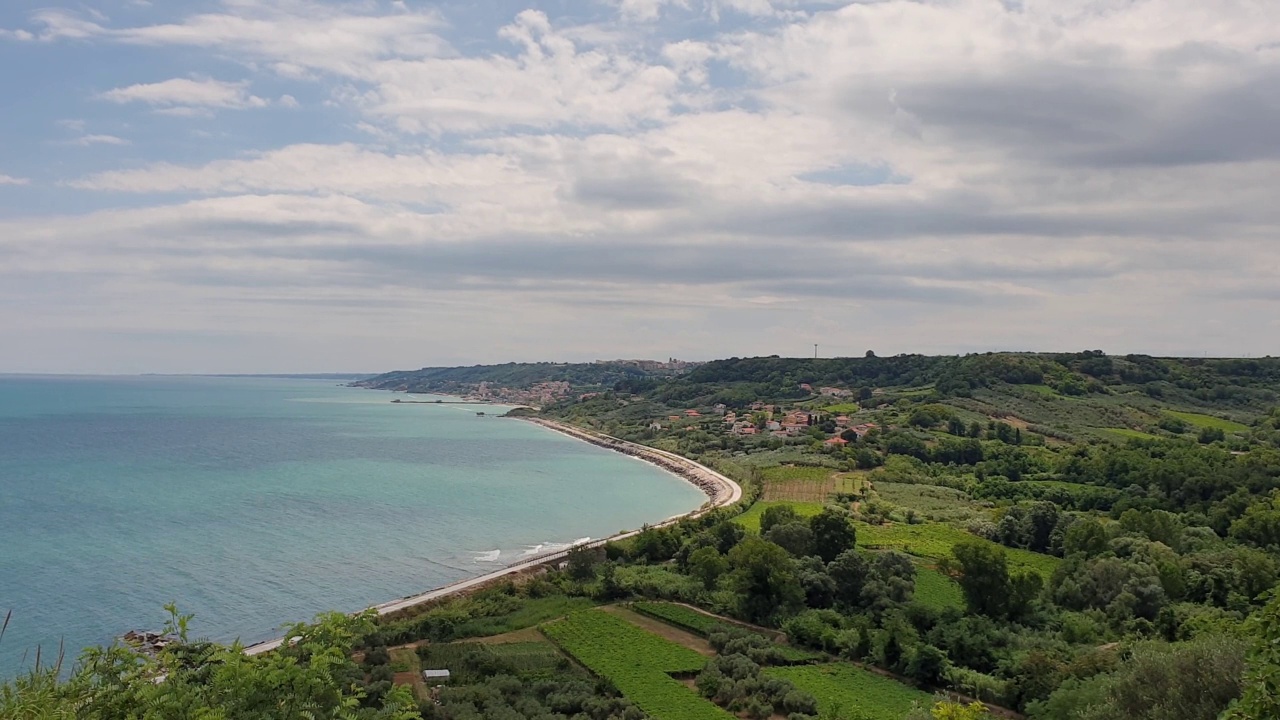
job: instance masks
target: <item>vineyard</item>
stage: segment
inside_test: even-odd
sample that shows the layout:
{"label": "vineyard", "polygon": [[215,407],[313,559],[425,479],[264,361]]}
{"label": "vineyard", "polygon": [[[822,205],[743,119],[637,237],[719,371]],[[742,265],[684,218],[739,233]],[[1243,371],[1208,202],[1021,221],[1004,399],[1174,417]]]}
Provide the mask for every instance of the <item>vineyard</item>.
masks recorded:
{"label": "vineyard", "polygon": [[705,614],[677,604],[664,602],[648,602],[642,601],[631,604],[632,609],[637,612],[705,637],[715,628],[724,624],[715,618]]}
{"label": "vineyard", "polygon": [[671,677],[669,673],[694,673],[703,669],[706,659],[696,652],[667,641],[609,614],[597,611],[582,611],[541,627],[544,634],[594,673],[610,681],[629,699],[655,720],[730,720],[733,716],[698,695],[685,685]]}
{"label": "vineyard", "polygon": [[955,581],[932,568],[918,566],[915,581],[914,599],[921,604],[937,610],[942,610],[948,608],[956,608],[963,609],[965,605],[963,594],[959,586]]}
{"label": "vineyard", "polygon": [[767,669],[764,674],[791,681],[797,688],[814,696],[818,701],[820,713],[823,717],[858,718],[864,717],[868,720],[900,720],[917,705],[928,708],[932,703],[932,695],[847,663],[832,663],[823,665],[797,666]]}
{"label": "vineyard", "polygon": [[763,469],[763,492],[762,499],[766,501],[783,501],[823,503],[838,493],[858,493],[861,488],[861,481],[856,473],[839,473],[830,468],[822,467],[785,465]]}
{"label": "vineyard", "polygon": [[[860,522],[857,527],[858,543],[860,547],[898,550],[914,556],[931,559],[939,559],[950,556],[952,548],[958,543],[975,541],[997,545],[953,526],[935,523],[912,525],[898,523],[887,525],[870,525]],[[1059,558],[1020,549],[1000,547],[1006,552],[1010,567],[1035,570],[1047,579],[1061,562]]]}

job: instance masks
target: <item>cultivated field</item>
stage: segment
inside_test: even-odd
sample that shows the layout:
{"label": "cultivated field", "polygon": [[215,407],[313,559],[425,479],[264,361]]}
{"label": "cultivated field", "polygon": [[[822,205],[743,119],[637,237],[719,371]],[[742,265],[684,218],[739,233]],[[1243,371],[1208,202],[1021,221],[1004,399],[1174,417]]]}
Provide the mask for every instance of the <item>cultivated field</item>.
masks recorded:
{"label": "cultivated field", "polygon": [[942,610],[948,608],[954,608],[963,609],[965,604],[963,594],[959,586],[955,581],[932,568],[921,566],[917,566],[914,595],[916,601],[935,610]]}
{"label": "cultivated field", "polygon": [[1209,415],[1191,412],[1166,410],[1166,413],[1182,420],[1198,428],[1212,428],[1221,429],[1225,432],[1232,433],[1241,433],[1249,431],[1249,427],[1240,423]]}
{"label": "cultivated field", "polygon": [[927,708],[932,705],[932,695],[847,663],[831,663],[822,665],[800,666],[767,669],[764,674],[789,680],[800,689],[813,695],[818,701],[820,713],[824,717],[840,718],[865,716],[869,720],[900,720],[917,705]]}
{"label": "cultivated field", "polygon": [[830,468],[809,466],[786,466],[771,467],[763,469],[764,483],[762,501],[785,501],[823,503],[838,493],[856,493],[860,491],[862,486],[860,475],[864,473],[840,473]]}
{"label": "cultivated field", "polygon": [[706,658],[694,651],[668,641],[610,614],[596,610],[577,613],[542,627],[544,634],[591,671],[613,683],[620,692],[655,720],[730,720],[733,716],[698,695],[688,687],[672,677],[670,673],[693,674],[703,669]]}

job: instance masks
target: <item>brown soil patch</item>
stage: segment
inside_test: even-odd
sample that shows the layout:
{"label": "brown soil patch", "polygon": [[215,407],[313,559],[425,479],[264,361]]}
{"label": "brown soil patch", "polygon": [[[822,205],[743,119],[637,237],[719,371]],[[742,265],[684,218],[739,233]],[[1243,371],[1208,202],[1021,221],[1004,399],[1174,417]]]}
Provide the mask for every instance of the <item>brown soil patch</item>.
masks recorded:
{"label": "brown soil patch", "polygon": [[545,638],[539,631],[537,627],[535,626],[503,634],[468,640],[470,642],[475,642],[488,645],[504,644],[528,642],[544,642]]}
{"label": "brown soil patch", "polygon": [[656,635],[708,657],[715,656],[715,651],[705,639],[683,630],[674,627],[663,622],[634,612],[620,606],[613,605],[600,608],[605,612],[610,613]]}

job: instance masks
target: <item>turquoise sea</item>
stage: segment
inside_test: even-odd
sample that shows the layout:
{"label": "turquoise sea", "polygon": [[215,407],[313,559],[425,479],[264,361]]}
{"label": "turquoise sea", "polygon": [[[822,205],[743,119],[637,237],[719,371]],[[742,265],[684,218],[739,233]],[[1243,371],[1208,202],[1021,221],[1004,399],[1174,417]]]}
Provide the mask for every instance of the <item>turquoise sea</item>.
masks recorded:
{"label": "turquoise sea", "polygon": [[705,497],[687,483],[644,463],[520,421],[495,417],[485,406],[392,404],[390,393],[341,387],[335,381],[255,378],[143,377],[112,378],[0,376],[0,621],[9,609],[13,618],[0,644],[0,677],[11,676],[31,661],[38,644],[48,658],[63,640],[72,657],[85,645],[104,643],[132,628],[159,629],[167,601],[195,615],[194,633],[215,639],[251,642],[275,636],[281,626],[330,609],[351,611],[489,571],[531,553],[585,537],[597,538],[690,511]]}

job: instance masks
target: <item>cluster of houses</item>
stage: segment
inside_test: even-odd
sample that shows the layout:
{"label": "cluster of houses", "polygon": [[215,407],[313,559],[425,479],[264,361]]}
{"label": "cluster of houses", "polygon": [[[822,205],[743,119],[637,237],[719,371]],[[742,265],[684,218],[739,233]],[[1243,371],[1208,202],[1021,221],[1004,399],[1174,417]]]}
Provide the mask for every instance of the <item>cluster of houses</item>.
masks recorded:
{"label": "cluster of houses", "polygon": [[[756,421],[756,417],[748,414],[739,415],[720,406],[715,408],[727,430],[736,436],[752,436],[766,434],[775,437],[797,437],[808,432],[809,428],[822,422],[829,417],[818,412],[794,409],[785,412],[777,406],[756,402],[751,407],[752,413],[763,413],[766,418],[761,428]],[[849,442],[843,436],[850,430],[860,439],[877,426],[873,423],[854,423],[848,416],[842,415],[834,418],[836,433],[825,441],[829,445],[842,446]],[[668,417],[671,422],[701,418],[702,414],[695,410],[686,410],[683,415],[675,415]],[[661,422],[655,422],[650,428],[661,429]]]}

